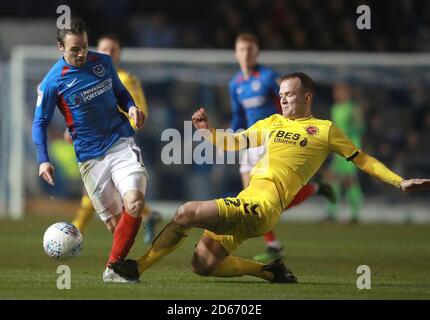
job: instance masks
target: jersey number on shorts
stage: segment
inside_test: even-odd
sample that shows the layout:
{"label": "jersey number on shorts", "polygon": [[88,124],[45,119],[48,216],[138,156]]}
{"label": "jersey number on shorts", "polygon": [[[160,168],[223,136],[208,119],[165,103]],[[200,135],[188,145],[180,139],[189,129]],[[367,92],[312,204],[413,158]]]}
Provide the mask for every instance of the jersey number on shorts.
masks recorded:
{"label": "jersey number on shorts", "polygon": [[142,159],[141,154],[139,149],[135,148],[132,147],[132,151],[136,154],[138,162],[140,163],[143,168],[144,166]]}
{"label": "jersey number on shorts", "polygon": [[[246,214],[249,214],[258,215],[257,211],[258,207],[257,203],[251,206],[249,203],[244,203],[244,209]],[[229,198],[225,198],[223,199],[227,206],[228,205],[232,205],[236,207],[239,207],[241,204],[241,200],[239,199]]]}

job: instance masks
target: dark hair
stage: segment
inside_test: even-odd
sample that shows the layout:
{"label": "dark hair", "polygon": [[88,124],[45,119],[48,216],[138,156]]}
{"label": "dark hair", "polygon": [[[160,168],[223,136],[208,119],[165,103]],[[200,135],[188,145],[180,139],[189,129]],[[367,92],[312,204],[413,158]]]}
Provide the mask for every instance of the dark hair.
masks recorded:
{"label": "dark hair", "polygon": [[84,33],[85,32],[88,36],[88,29],[87,25],[83,19],[79,18],[72,18],[70,22],[70,28],[68,29],[58,29],[57,27],[57,40],[60,44],[64,46],[64,39],[67,33],[68,34],[79,35]]}
{"label": "dark hair", "polygon": [[97,45],[99,44],[101,40],[106,39],[112,40],[113,41],[117,43],[121,49],[122,45],[120,39],[118,35],[113,33],[108,33],[103,35],[98,38]]}
{"label": "dark hair", "polygon": [[300,79],[301,83],[301,87],[305,92],[309,92],[313,94],[315,94],[315,85],[313,80],[307,74],[299,72],[295,72],[297,73],[291,73],[286,75],[281,78],[281,83],[285,80],[297,78]]}
{"label": "dark hair", "polygon": [[259,41],[258,37],[251,33],[241,33],[236,37],[235,44],[236,44],[240,41],[248,41],[254,43],[259,47]]}

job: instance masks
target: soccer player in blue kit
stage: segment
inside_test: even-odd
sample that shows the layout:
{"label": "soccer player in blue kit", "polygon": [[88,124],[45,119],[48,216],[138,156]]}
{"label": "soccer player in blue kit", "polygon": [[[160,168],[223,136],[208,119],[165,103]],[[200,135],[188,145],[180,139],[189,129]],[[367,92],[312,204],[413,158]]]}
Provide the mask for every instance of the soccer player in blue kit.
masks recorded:
{"label": "soccer player in blue kit", "polygon": [[[236,37],[235,46],[235,56],[241,70],[235,74],[229,83],[229,92],[232,110],[232,117],[231,128],[235,131],[249,128],[258,121],[277,113],[282,113],[279,101],[279,75],[274,71],[257,63],[257,59],[259,54],[259,43],[258,39],[255,35],[248,33],[241,33]],[[251,171],[265,151],[265,145],[245,150],[240,161],[240,171],[243,187],[246,188],[249,184]],[[289,206],[289,208],[298,204],[315,194],[320,194],[327,197],[331,202],[335,202],[335,197],[334,192],[329,185],[320,181],[316,183],[309,183],[301,189]],[[269,231],[264,236],[267,248],[266,252],[255,256],[254,259],[261,262],[271,261],[275,259],[283,257],[283,248],[273,231]]]}
{"label": "soccer player in blue kit", "polygon": [[54,65],[41,82],[38,88],[38,95],[33,124],[33,139],[39,165],[39,175],[48,183],[54,186],[54,168],[49,159],[47,145],[47,128],[52,118],[56,105],[63,114],[74,145],[76,155],[84,184],[98,215],[113,234],[113,242],[111,251],[103,277],[103,282],[136,282],[120,276],[109,267],[110,263],[124,259],[130,250],[140,226],[142,210],[144,206],[147,180],[147,174],[139,149],[132,138],[134,131],[127,117],[118,111],[118,106],[134,120],[137,128],[142,127],[145,119],[144,113],[136,106],[131,96],[120,80],[110,57],[104,54],[88,51],[87,27],[84,21],[78,18],[73,18],[69,29],[57,29],[58,46],[63,55]]}

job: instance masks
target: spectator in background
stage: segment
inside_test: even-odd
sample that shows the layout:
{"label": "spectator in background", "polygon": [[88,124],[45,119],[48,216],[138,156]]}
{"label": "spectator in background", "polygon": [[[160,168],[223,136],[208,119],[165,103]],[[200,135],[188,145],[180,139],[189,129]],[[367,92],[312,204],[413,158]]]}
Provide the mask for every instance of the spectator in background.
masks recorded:
{"label": "spectator in background", "polygon": [[[361,146],[361,137],[364,131],[364,122],[360,107],[357,103],[352,100],[351,93],[351,88],[345,83],[336,83],[333,89],[333,96],[335,103],[331,110],[331,119],[346,135],[350,137],[354,144],[360,148]],[[330,174],[334,190],[339,200],[343,190],[344,191],[351,211],[351,223],[358,223],[362,205],[362,192],[358,177],[357,167],[352,163],[335,154],[330,167]],[[327,204],[328,221],[334,221],[337,213],[337,203],[332,203]]]}

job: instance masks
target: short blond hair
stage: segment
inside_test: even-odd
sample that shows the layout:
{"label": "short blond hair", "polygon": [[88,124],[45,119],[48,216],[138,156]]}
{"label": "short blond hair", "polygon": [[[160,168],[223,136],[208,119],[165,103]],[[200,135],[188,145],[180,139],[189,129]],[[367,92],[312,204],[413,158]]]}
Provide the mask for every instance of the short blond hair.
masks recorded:
{"label": "short blond hair", "polygon": [[251,33],[241,33],[236,37],[235,44],[236,44],[240,41],[245,41],[254,43],[259,49],[259,41],[258,37]]}

